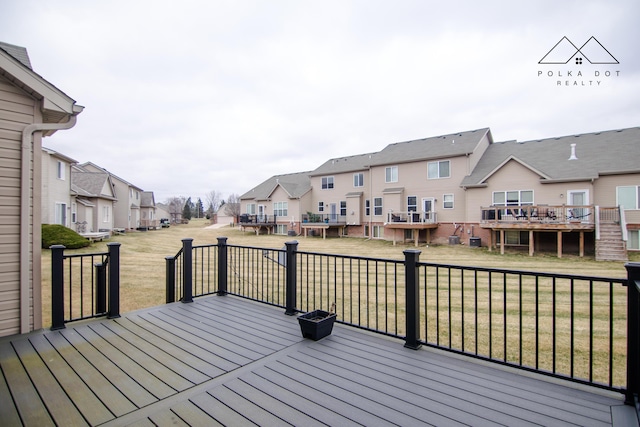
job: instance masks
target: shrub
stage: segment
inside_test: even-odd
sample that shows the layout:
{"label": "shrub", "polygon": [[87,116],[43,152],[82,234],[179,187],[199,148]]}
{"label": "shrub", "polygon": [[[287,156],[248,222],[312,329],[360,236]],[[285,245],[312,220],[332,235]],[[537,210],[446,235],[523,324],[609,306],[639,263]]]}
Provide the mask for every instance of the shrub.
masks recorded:
{"label": "shrub", "polygon": [[53,245],[63,245],[68,249],[75,249],[85,247],[90,245],[90,241],[81,236],[74,231],[62,225],[44,224],[42,226],[42,248],[47,249]]}

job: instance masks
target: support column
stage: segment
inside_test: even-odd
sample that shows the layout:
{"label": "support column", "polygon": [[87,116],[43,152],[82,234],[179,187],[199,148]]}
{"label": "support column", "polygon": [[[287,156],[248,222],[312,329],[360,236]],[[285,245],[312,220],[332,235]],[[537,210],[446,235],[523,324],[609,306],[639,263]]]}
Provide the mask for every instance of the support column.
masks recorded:
{"label": "support column", "polygon": [[562,231],[558,231],[557,234],[557,256],[558,258],[562,258]]}
{"label": "support column", "polygon": [[417,350],[421,347],[420,338],[420,308],[419,285],[419,277],[418,264],[421,251],[417,250],[403,250],[405,257],[405,271],[406,289],[405,294],[406,316],[406,335],[404,347]]}
{"label": "support column", "polygon": [[584,231],[580,231],[579,244],[579,255],[580,257],[584,257],[584,241],[585,243],[584,236]]}
{"label": "support column", "polygon": [[529,256],[533,256],[534,254],[534,234],[533,230],[530,230],[529,233]]}
{"label": "support column", "polygon": [[501,229],[500,232],[500,247],[501,255],[504,255],[505,243],[505,233],[504,229]]}

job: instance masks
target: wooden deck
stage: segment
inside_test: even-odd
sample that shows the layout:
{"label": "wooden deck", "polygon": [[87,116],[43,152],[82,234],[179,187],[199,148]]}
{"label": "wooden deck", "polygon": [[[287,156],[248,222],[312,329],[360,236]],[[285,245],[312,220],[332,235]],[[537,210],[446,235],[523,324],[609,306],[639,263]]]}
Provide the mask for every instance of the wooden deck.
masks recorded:
{"label": "wooden deck", "polygon": [[284,315],[284,310],[232,297],[200,297],[190,304],[176,303],[128,314],[119,319],[91,321],[68,325],[66,329],[0,339],[0,426],[134,425],[138,426],[169,425],[335,425],[413,425],[493,425],[524,426],[529,425],[638,426],[634,409],[623,405],[622,396],[534,376],[425,348],[416,351],[403,348],[403,342],[336,324],[332,335],[318,342],[302,338],[296,318]]}

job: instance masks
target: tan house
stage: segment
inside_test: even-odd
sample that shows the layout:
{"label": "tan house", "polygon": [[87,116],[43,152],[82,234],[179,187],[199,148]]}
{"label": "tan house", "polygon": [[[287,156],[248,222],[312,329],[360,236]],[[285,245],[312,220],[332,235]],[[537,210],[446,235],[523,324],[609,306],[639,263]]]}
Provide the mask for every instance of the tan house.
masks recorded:
{"label": "tan house", "polygon": [[76,231],[80,234],[89,237],[91,233],[106,233],[110,235],[114,227],[114,217],[113,210],[116,199],[114,188],[110,174],[106,172],[88,172],[82,168],[74,166],[71,172],[71,184],[72,194],[75,196],[77,205],[77,216]]}
{"label": "tan house", "polygon": [[140,223],[139,228],[146,229],[156,229],[160,228],[160,224],[159,219],[157,216],[155,200],[154,193],[151,191],[141,191],[140,196]]}
{"label": "tan house", "polygon": [[58,224],[75,229],[75,225],[77,213],[77,207],[75,198],[71,196],[71,169],[73,165],[77,164],[77,161],[53,150],[43,147],[42,154],[42,224]]}
{"label": "tan house", "polygon": [[75,125],[77,116],[84,109],[67,95],[33,71],[26,49],[0,42],[0,153],[0,179],[4,193],[0,199],[0,212],[3,224],[0,228],[0,320],[0,336],[31,332],[42,327],[41,298],[41,264],[42,176],[42,139],[60,130],[69,129]]}
{"label": "tan house", "polygon": [[302,214],[311,209],[311,187],[309,177],[309,171],[289,174],[273,176],[240,197],[241,211],[239,222],[240,227],[252,229],[258,234],[262,232],[282,234],[294,233],[298,235],[301,231]]}
{"label": "tan house", "polygon": [[[460,243],[476,246],[523,247],[532,255],[538,250],[556,250],[559,257],[566,250],[582,255],[592,251],[598,259],[626,259],[626,250],[640,250],[640,139],[640,128],[634,128],[524,142],[494,142],[488,128],[392,144],[375,153],[330,159],[308,175],[310,192],[299,206],[300,217],[290,219],[292,224],[299,219],[301,228],[290,228],[299,233],[319,227],[323,233],[422,243]],[[243,212],[260,216],[272,211],[272,202],[286,196],[276,192],[277,177],[273,177],[242,196]]]}
{"label": "tan house", "polygon": [[103,168],[91,162],[86,162],[79,165],[79,168],[88,172],[101,172],[109,174],[113,189],[115,200],[113,206],[113,228],[121,230],[132,230],[144,227],[141,222],[141,217],[142,189],[134,185]]}

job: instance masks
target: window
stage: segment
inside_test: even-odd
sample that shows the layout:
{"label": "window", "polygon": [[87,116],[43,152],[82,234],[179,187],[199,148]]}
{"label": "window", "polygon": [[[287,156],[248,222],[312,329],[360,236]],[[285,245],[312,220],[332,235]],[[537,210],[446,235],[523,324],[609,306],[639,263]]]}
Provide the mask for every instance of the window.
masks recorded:
{"label": "window", "polygon": [[133,190],[134,189],[130,188],[130,198],[133,198]]}
{"label": "window", "polygon": [[324,212],[324,202],[318,202],[318,212]]}
{"label": "window", "polygon": [[617,205],[620,205],[623,209],[628,210],[633,210],[640,209],[640,186],[621,186],[616,188],[617,194]]}
{"label": "window", "polygon": [[71,210],[71,217],[72,215],[71,221],[72,223],[76,223],[77,221],[77,207],[76,203],[72,203]]}
{"label": "window", "polygon": [[276,227],[275,234],[286,235],[287,235],[288,231],[288,226],[285,224],[277,224]]}
{"label": "window", "polygon": [[514,190],[516,191],[494,192],[493,195],[493,205],[498,206],[529,205],[533,205],[533,190]]}
{"label": "window", "polygon": [[454,207],[454,195],[452,194],[444,194],[443,197],[443,208],[446,209],[453,209]]}
{"label": "window", "polygon": [[273,206],[274,214],[275,216],[280,217],[284,217],[288,216],[288,202],[274,202]]}
{"label": "window", "polygon": [[106,223],[110,222],[110,207],[108,206],[103,206],[103,222]]}
{"label": "window", "polygon": [[334,187],[334,177],[332,176],[328,176],[330,177],[322,177],[322,189],[333,189]]}
{"label": "window", "polygon": [[340,201],[340,216],[346,217],[347,215],[347,205],[346,201]]}
{"label": "window", "polygon": [[428,179],[433,179],[450,178],[450,160],[440,161],[428,162]]}
{"label": "window", "polygon": [[417,197],[415,196],[408,196],[407,201],[407,209],[409,212],[413,212],[417,211]]}
{"label": "window", "polygon": [[55,203],[55,224],[66,225],[66,219],[67,205],[64,203]]}
{"label": "window", "polygon": [[[523,246],[529,245],[529,231],[519,231],[511,230],[509,231],[505,231],[505,245],[525,245]],[[499,245],[500,241],[500,232],[496,231],[495,233],[496,237],[496,241]]]}
{"label": "window", "polygon": [[381,238],[383,235],[383,230],[382,226],[378,225],[374,225],[373,228],[373,238]]}
{"label": "window", "polygon": [[65,166],[63,162],[62,161],[58,161],[57,164],[57,177],[58,179],[65,180]]}
{"label": "window", "polygon": [[374,215],[378,216],[382,215],[382,209],[383,207],[382,202],[382,198],[374,198]]}
{"label": "window", "polygon": [[368,200],[365,200],[365,216],[370,216],[370,200],[366,199]]}
{"label": "window", "polygon": [[246,213],[250,215],[255,215],[256,213],[256,205],[254,204],[247,204],[246,209]]}
{"label": "window", "polygon": [[353,183],[354,187],[363,187],[364,185],[364,177],[363,173],[355,173],[353,176]]}
{"label": "window", "polygon": [[388,183],[397,182],[398,180],[398,167],[396,166],[389,166],[391,167],[386,167],[385,172],[385,182]]}
{"label": "window", "polygon": [[640,250],[640,230],[629,230],[628,233],[628,237],[627,248],[630,250]]}

